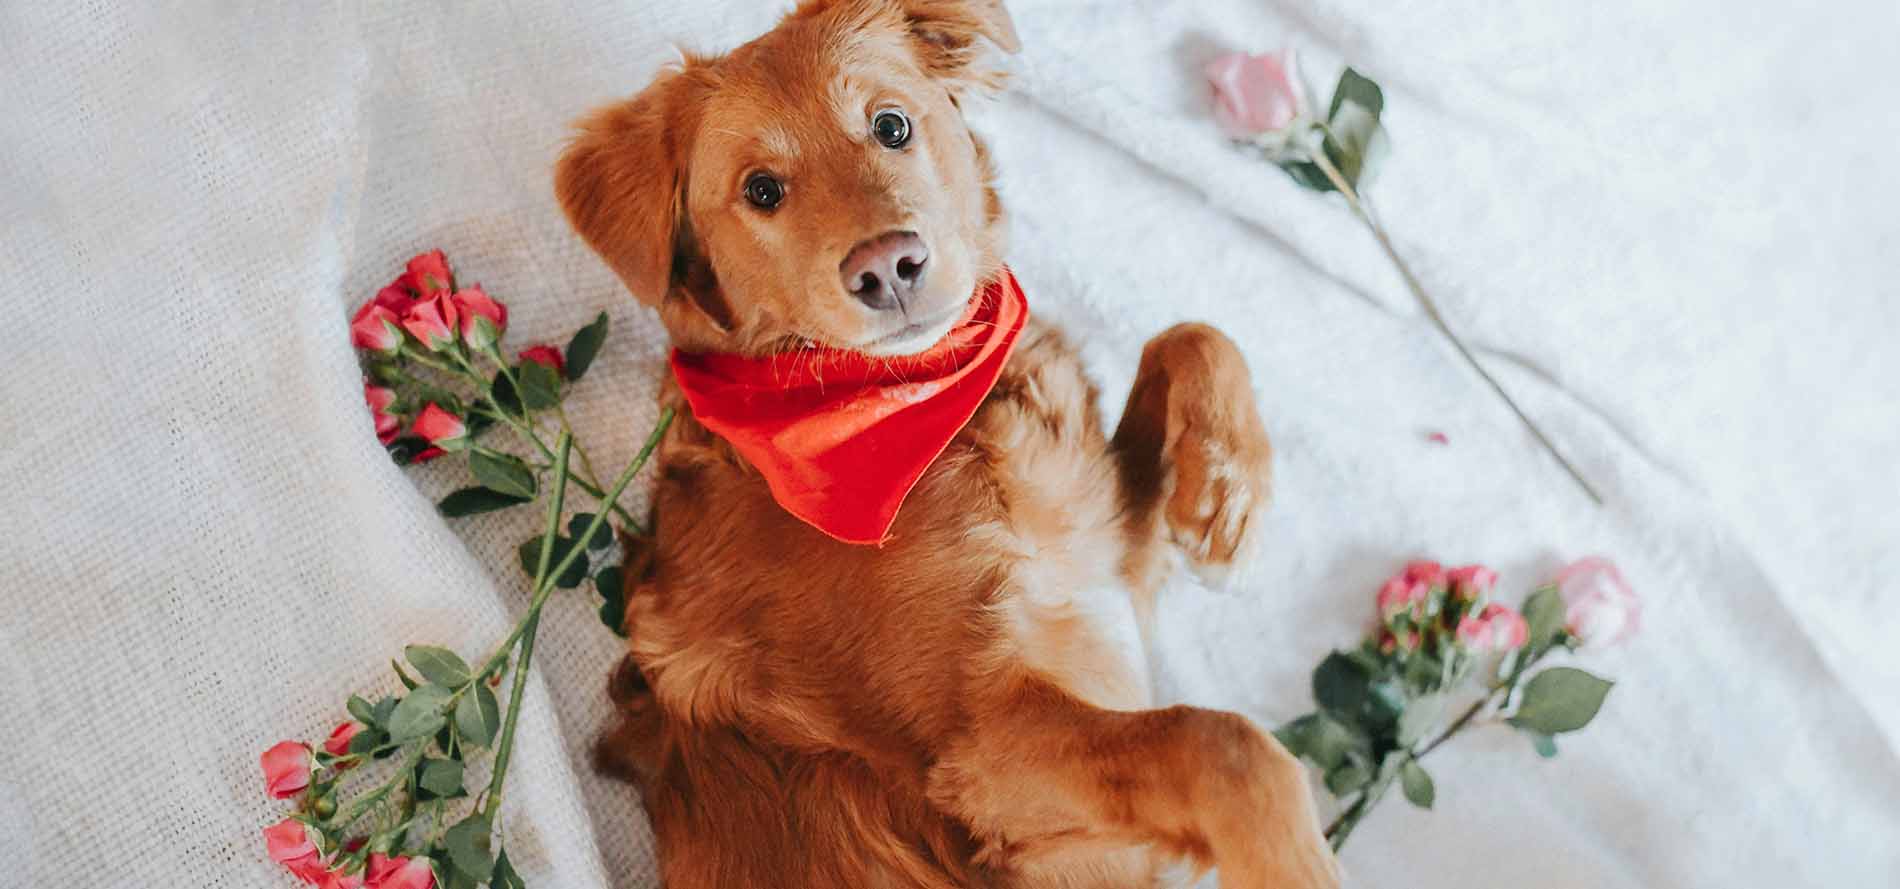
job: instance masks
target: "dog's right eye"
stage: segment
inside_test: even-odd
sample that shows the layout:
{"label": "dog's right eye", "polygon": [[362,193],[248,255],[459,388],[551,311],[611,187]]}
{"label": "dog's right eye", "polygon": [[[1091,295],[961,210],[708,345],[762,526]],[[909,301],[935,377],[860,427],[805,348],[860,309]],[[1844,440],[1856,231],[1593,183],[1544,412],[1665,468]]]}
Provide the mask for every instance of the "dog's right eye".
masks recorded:
{"label": "dog's right eye", "polygon": [[761,172],[748,178],[744,187],[744,195],[750,203],[762,209],[773,209],[783,200],[784,194],[783,185],[776,179]]}

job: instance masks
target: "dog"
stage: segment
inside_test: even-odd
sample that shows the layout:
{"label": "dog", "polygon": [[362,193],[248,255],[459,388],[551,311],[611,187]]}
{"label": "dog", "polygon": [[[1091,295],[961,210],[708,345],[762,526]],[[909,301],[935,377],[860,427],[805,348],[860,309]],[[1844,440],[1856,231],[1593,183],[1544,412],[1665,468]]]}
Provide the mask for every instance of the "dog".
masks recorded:
{"label": "dog", "polygon": [[[1208,325],[1177,325],[1146,344],[1119,426],[1107,435],[1078,355],[1058,331],[1030,320],[974,414],[915,483],[882,546],[843,544],[780,507],[757,467],[696,418],[673,379],[658,396],[680,412],[658,448],[652,536],[628,540],[627,655],[608,683],[619,716],[596,750],[601,767],[640,786],[670,889],[718,887],[1149,887],[1212,867],[1228,889],[1330,887],[1340,880],[1301,765],[1274,738],[1237,714],[1188,706],[1155,707],[1139,641],[1159,586],[1184,563],[1209,572],[1237,567],[1253,545],[1269,493],[1271,450],[1241,354]],[[655,309],[679,352],[771,357],[817,346],[893,359],[927,349],[967,315],[973,296],[1004,275],[1004,213],[984,144],[965,124],[962,104],[1002,84],[993,57],[1019,48],[1009,13],[995,0],[805,0],[770,32],[722,56],[688,56],[635,96],[586,115],[555,167],[555,191],[573,227],[639,300]]]}

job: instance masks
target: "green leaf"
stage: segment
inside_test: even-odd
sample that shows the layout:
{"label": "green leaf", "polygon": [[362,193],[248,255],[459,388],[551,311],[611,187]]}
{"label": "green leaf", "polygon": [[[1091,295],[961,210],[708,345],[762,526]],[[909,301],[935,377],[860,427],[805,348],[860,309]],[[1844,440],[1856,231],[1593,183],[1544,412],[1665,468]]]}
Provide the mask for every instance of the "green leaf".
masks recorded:
{"label": "green leaf", "polygon": [[368,753],[388,741],[387,733],[375,728],[358,731],[350,740],[346,752],[352,754],[361,754]]}
{"label": "green leaf", "polygon": [[498,371],[491,380],[491,393],[496,404],[506,412],[513,414],[520,414],[522,409],[519,398],[507,373]]}
{"label": "green leaf", "polygon": [[424,685],[414,690],[398,704],[389,719],[388,731],[393,742],[402,743],[429,736],[442,727],[446,721],[443,712],[452,693],[450,689],[437,685]]}
{"label": "green leaf", "polygon": [[1335,191],[1335,187],[1318,165],[1308,161],[1288,161],[1280,164],[1281,168],[1299,185],[1320,193]]}
{"label": "green leaf", "polygon": [[374,724],[379,727],[383,726],[393,712],[398,703],[398,699],[392,696],[385,696],[379,700],[373,709]]}
{"label": "green leaf", "polygon": [[1372,80],[1348,66],[1338,80],[1327,116],[1329,120],[1337,116],[1344,104],[1349,103],[1361,106],[1376,118],[1382,113],[1384,105],[1382,89]]}
{"label": "green leaf", "polygon": [[1393,725],[1407,708],[1406,693],[1401,683],[1391,679],[1382,679],[1369,684],[1367,688],[1367,700],[1369,704],[1367,715],[1369,722],[1373,725],[1383,727]]}
{"label": "green leaf", "polygon": [[554,407],[559,401],[560,378],[552,368],[535,361],[524,361],[518,370],[522,401],[526,408],[533,410],[540,410]]}
{"label": "green leaf", "polygon": [[604,599],[598,611],[601,622],[617,635],[626,637],[624,626],[625,614],[624,572],[620,566],[614,565],[601,570],[595,577],[595,585]]}
{"label": "green leaf", "polygon": [[532,498],[525,498],[499,492],[486,487],[466,487],[453,492],[442,499],[438,505],[439,512],[446,517],[461,517],[490,512],[530,502]]}
{"label": "green leaf", "polygon": [[478,882],[488,880],[493,869],[494,861],[491,850],[491,829],[487,818],[478,814],[473,815],[450,828],[444,836],[443,843],[455,868],[475,878]]}
{"label": "green leaf", "polygon": [[606,312],[601,312],[593,322],[576,332],[567,346],[565,352],[565,372],[568,379],[577,381],[586,373],[604,343],[609,327],[609,319]]}
{"label": "green leaf", "polygon": [[427,791],[436,798],[452,798],[466,795],[463,785],[464,767],[462,763],[454,760],[437,758],[427,758],[422,762],[418,775],[418,786]]}
{"label": "green leaf", "polygon": [[1435,790],[1433,782],[1428,773],[1413,759],[1407,759],[1400,770],[1400,780],[1406,800],[1421,808],[1431,810],[1435,799]]}
{"label": "green leaf", "polygon": [[385,446],[387,452],[395,463],[403,466],[412,465],[418,455],[432,447],[428,441],[418,436],[403,436],[393,440]]}
{"label": "green leaf", "polygon": [[1340,717],[1350,720],[1357,719],[1368,695],[1369,677],[1367,671],[1345,654],[1335,651],[1327,656],[1315,670],[1312,678],[1313,696],[1321,707]]}
{"label": "green leaf", "polygon": [[[588,541],[587,548],[591,551],[605,548],[613,542],[611,523],[603,521],[597,529],[592,539]],[[569,537],[578,539],[595,517],[593,513],[577,513],[570,517],[567,527]]]}
{"label": "green leaf", "polygon": [[498,854],[490,882],[491,889],[525,889],[525,883],[512,866],[504,848]]}
{"label": "green leaf", "polygon": [[451,688],[458,688],[470,681],[470,668],[457,654],[445,648],[433,646],[412,645],[405,647],[405,657],[430,682]]}
{"label": "green leaf", "polygon": [[1370,782],[1372,775],[1364,766],[1355,761],[1348,761],[1328,770],[1325,776],[1325,783],[1330,793],[1337,797],[1344,797],[1363,788]]}
{"label": "green leaf", "polygon": [[1598,712],[1614,683],[1594,676],[1582,670],[1568,667],[1556,667],[1538,673],[1526,683],[1517,712],[1508,720],[1512,725],[1550,735],[1577,730],[1588,724]]}
{"label": "green leaf", "polygon": [[376,725],[377,721],[372,705],[360,696],[352,695],[348,700],[346,708],[350,715],[359,722],[372,727]]}
{"label": "green leaf", "polygon": [[498,703],[494,695],[485,682],[478,682],[470,692],[464,694],[457,704],[455,712],[455,723],[462,740],[466,743],[479,747],[487,746],[495,736],[500,720]]}
{"label": "green leaf", "polygon": [[[587,577],[589,561],[584,551],[568,569],[556,578],[555,586],[565,589],[577,588]],[[538,536],[525,541],[519,548],[518,553],[523,570],[530,578],[534,576],[538,563],[542,539]],[[550,556],[549,571],[555,569],[574,546],[572,538],[560,537],[555,540]]]}
{"label": "green leaf", "polygon": [[537,487],[535,475],[523,461],[511,455],[477,450],[471,450],[469,457],[470,468],[477,480],[488,489],[506,496],[530,500],[536,495]]}
{"label": "green leaf", "polygon": [[390,663],[397,674],[401,683],[405,686],[405,688],[412,691],[418,687],[420,683],[408,675],[397,661],[392,659]]}
{"label": "green leaf", "polygon": [[1551,735],[1527,729],[1519,729],[1531,741],[1534,749],[1541,758],[1553,758],[1558,754],[1558,750]]}
{"label": "green leaf", "polygon": [[1535,656],[1546,650],[1556,639],[1563,626],[1566,610],[1558,588],[1553,585],[1539,588],[1525,601],[1523,613],[1527,626],[1526,656]]}
{"label": "green leaf", "polygon": [[1397,741],[1401,747],[1409,748],[1422,739],[1427,732],[1435,725],[1443,714],[1445,700],[1442,694],[1433,693],[1416,698],[1407,706],[1398,723]]}

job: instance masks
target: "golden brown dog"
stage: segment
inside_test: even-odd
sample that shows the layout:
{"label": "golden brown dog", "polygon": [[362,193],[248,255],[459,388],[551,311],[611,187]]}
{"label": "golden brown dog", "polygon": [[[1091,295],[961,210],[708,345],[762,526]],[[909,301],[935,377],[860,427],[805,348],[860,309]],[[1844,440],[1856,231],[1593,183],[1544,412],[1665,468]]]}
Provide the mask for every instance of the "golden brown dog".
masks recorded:
{"label": "golden brown dog", "polygon": [[[629,653],[609,687],[624,716],[600,747],[602,764],[641,785],[669,887],[1152,887],[1175,862],[1217,868],[1223,887],[1332,887],[1338,880],[1301,767],[1276,741],[1239,715],[1185,706],[1154,709],[1136,628],[1160,582],[1182,559],[1216,570],[1242,557],[1268,492],[1270,452],[1241,355],[1213,328],[1184,324],[1149,342],[1116,434],[1106,436],[1077,356],[1056,331],[1030,323],[991,396],[911,493],[884,548],[839,544],[776,506],[757,471],[691,418],[671,384],[661,398],[683,410],[659,450],[656,535],[630,556]],[[1017,36],[1001,3],[970,0],[807,0],[772,31],[722,57],[692,57],[632,98],[589,115],[557,167],[556,191],[576,230],[660,317],[679,348],[760,355],[814,343],[878,354],[914,354],[940,338],[1002,262],[1002,214],[983,145],[965,125],[959,101],[1000,79],[983,61],[986,42],[1014,52]]]}

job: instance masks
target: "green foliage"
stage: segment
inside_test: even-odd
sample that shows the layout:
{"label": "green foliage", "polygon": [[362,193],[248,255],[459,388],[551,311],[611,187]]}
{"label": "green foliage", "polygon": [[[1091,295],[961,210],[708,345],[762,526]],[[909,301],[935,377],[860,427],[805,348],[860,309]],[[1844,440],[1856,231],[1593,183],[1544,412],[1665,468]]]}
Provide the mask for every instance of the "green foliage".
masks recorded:
{"label": "green foliage", "polygon": [[[564,589],[577,588],[588,576],[589,557],[583,550],[568,568],[556,577],[554,586]],[[522,543],[518,549],[518,554],[523,571],[531,578],[535,575],[538,566],[543,539],[537,535]],[[549,570],[553,572],[575,547],[574,538],[562,536],[555,539],[549,559]]]}
{"label": "green foliage", "polygon": [[466,684],[470,679],[470,669],[463,659],[448,649],[434,646],[410,645],[405,648],[405,656],[423,677],[432,683],[454,689]]}
{"label": "green foliage", "polygon": [[555,407],[560,401],[560,377],[553,369],[536,361],[523,361],[519,367],[518,374],[521,401],[526,408],[532,410],[542,410]]}
{"label": "green foliage", "polygon": [[488,881],[494,866],[494,860],[491,849],[491,826],[487,818],[476,813],[450,827],[443,837],[443,844],[455,869],[474,878],[477,882]]}
{"label": "green foliage", "polygon": [[525,883],[512,866],[505,849],[498,852],[491,878],[491,889],[525,889]]}
{"label": "green foliage", "polygon": [[441,729],[445,723],[444,711],[452,694],[450,689],[437,685],[422,685],[401,700],[390,716],[387,729],[392,742],[401,743],[427,737]]}
{"label": "green foliage", "polygon": [[428,792],[430,798],[452,798],[467,795],[463,785],[464,768],[463,763],[451,759],[433,758],[424,758],[418,772],[418,787]]}
{"label": "green foliage", "polygon": [[618,565],[605,567],[595,577],[595,584],[603,600],[598,612],[601,622],[617,635],[625,637],[624,621],[625,605],[625,580],[622,568]]}
{"label": "green foliage", "polygon": [[[578,540],[595,518],[595,513],[581,512],[571,516],[567,524],[568,536]],[[596,529],[592,537],[586,544],[588,550],[592,551],[606,548],[613,543],[612,530],[608,522],[602,522]]]}
{"label": "green foliage", "polygon": [[1522,612],[1528,628],[1524,657],[1534,657],[1546,651],[1562,637],[1565,609],[1559,590],[1554,586],[1546,586],[1536,590],[1526,601]]}
{"label": "green foliage", "polygon": [[445,517],[462,517],[494,511],[531,502],[531,498],[525,498],[502,493],[485,487],[476,486],[459,489],[446,496],[438,503],[438,510]]}
{"label": "green foliage", "polygon": [[500,715],[498,701],[485,682],[477,682],[457,703],[454,716],[456,728],[463,742],[479,747],[487,746],[493,739],[500,726]]}
{"label": "green foliage", "polygon": [[575,333],[566,347],[564,359],[566,377],[571,381],[578,381],[588,370],[603,345],[609,329],[609,319],[606,312],[600,312],[595,320]]}
{"label": "green foliage", "polygon": [[1400,768],[1400,780],[1404,794],[1408,801],[1423,809],[1431,809],[1435,800],[1435,788],[1431,778],[1415,759],[1407,758]]}
{"label": "green foliage", "polygon": [[469,455],[470,470],[485,488],[504,496],[518,498],[523,502],[533,499],[538,491],[535,474],[522,460],[511,455],[481,450],[470,450]]}
{"label": "green foliage", "polygon": [[1525,684],[1517,711],[1508,721],[1514,726],[1552,735],[1581,729],[1591,721],[1600,709],[1613,684],[1579,669],[1567,667],[1555,667],[1536,674]]}
{"label": "green foliage", "polygon": [[373,707],[369,702],[357,695],[351,695],[346,704],[346,709],[354,719],[368,726],[375,726],[378,722],[375,716]]}

